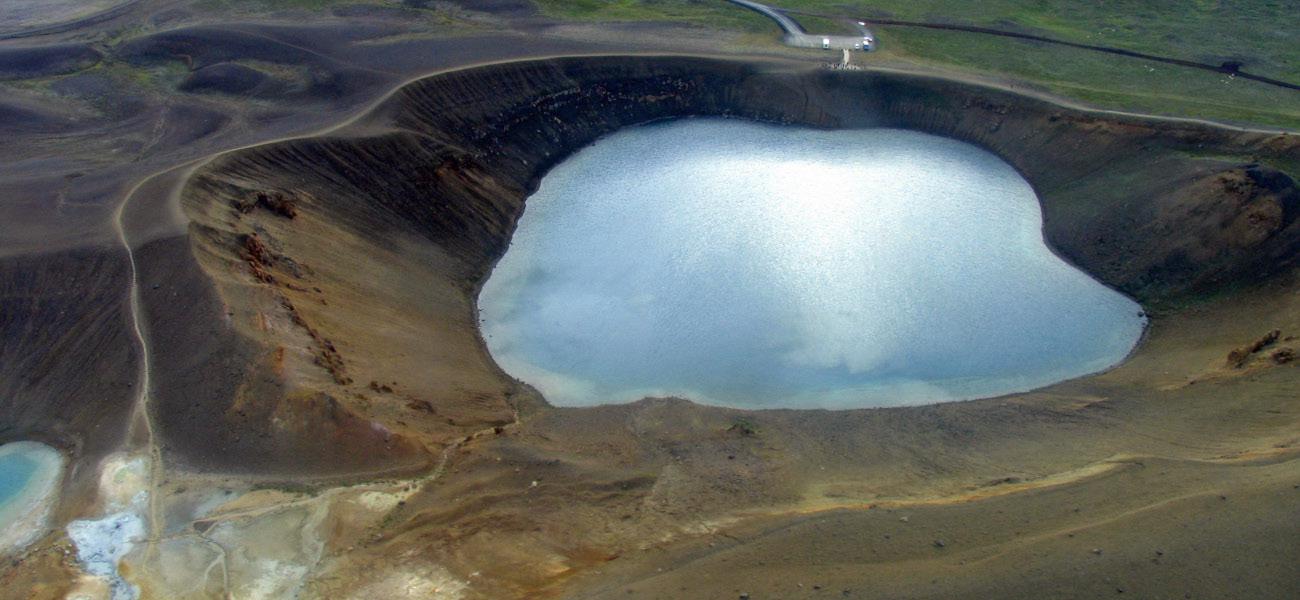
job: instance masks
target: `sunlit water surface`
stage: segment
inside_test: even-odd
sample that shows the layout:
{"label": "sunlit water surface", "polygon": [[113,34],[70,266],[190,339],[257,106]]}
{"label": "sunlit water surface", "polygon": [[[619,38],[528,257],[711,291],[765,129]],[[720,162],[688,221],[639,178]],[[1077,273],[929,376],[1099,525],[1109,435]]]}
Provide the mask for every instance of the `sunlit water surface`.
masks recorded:
{"label": "sunlit water surface", "polygon": [[1042,241],[1040,207],[1031,187],[1013,168],[988,152],[953,140],[902,130],[815,131],[716,119],[678,121],[624,130],[575,154],[550,172],[530,199],[508,250],[484,287],[479,300],[484,336],[493,357],[509,373],[537,387],[555,405],[589,405],[672,395],[710,404],[746,407],[861,407],[925,403],[1017,392],[1104,369],[1125,358],[1145,326],[1138,305],[1058,259]]}

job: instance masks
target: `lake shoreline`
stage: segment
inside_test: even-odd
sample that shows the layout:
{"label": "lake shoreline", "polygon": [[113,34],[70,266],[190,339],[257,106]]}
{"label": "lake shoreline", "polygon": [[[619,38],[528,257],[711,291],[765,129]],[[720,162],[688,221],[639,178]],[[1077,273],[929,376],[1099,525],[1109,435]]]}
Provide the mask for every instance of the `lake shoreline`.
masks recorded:
{"label": "lake shoreline", "polygon": [[17,494],[0,505],[0,554],[19,552],[40,537],[49,526],[49,520],[58,498],[58,485],[62,478],[66,459],[58,450],[37,442],[19,441],[0,446],[0,458],[16,453],[23,453],[38,464],[35,471]]}
{"label": "lake shoreline", "polygon": [[959,401],[1023,392],[1111,368],[1131,352],[1145,325],[1139,305],[1052,253],[1041,234],[1041,203],[1029,184],[1007,163],[974,145],[938,136],[894,128],[827,130],[703,117],[627,128],[600,139],[553,168],[529,199],[508,248],[478,297],[482,333],[497,364],[559,406],[588,406],[675,395],[702,404],[747,409],[794,408],[852,409]]}
{"label": "lake shoreline", "polygon": [[[1175,586],[1210,567],[1274,576],[1252,596],[1281,597],[1295,585],[1287,569],[1205,552],[1264,539],[1268,555],[1288,559],[1295,545],[1280,535],[1294,505],[1276,501],[1300,462],[1284,463],[1261,483],[1255,463],[1207,464],[1225,455],[1256,453],[1293,440],[1295,370],[1258,351],[1239,369],[1219,369],[1226,355],[1276,328],[1284,341],[1300,328],[1293,273],[1296,224],[1250,216],[1294,198],[1294,183],[1268,166],[1297,147],[1295,138],[1201,124],[1079,110],[992,87],[894,72],[832,72],[789,63],[641,56],[571,58],[496,64],[416,80],[330,136],[276,142],[221,155],[197,167],[178,193],[190,232],[137,247],[142,282],[162,281],[164,292],[142,287],[143,316],[154,336],[151,398],[173,483],[210,473],[257,482],[276,481],[319,507],[335,502],[319,487],[419,472],[430,478],[400,485],[410,496],[377,526],[383,537],[316,571],[316,596],[373,595],[370,586],[442,568],[486,597],[600,597],[640,582],[657,597],[679,598],[682,585],[715,598],[745,590],[769,597],[801,597],[791,582],[877,590],[929,589],[934,578],[959,584],[948,597],[1043,597],[1043,582],[1023,579],[1024,556],[1002,553],[1008,538],[1048,541],[1047,585],[1096,597],[1119,563],[1134,565],[1133,582]],[[689,116],[718,116],[823,129],[900,127],[974,143],[1011,163],[1036,189],[1044,211],[1043,238],[1063,259],[1140,302],[1153,319],[1141,347],[1117,368],[1032,392],[991,399],[893,409],[737,411],[666,399],[581,409],[553,407],[532,389],[501,372],[478,337],[477,291],[508,244],[524,201],[548,170],[573,152],[623,127]],[[854,533],[831,539],[810,530],[770,547],[746,532],[760,517],[828,506],[856,506],[845,522],[811,521]],[[1182,519],[1176,499],[1205,497],[1230,527],[1208,533],[1123,521],[1149,504]],[[875,508],[912,500],[982,495],[984,489],[1011,490],[1004,504],[956,503],[909,522]],[[698,579],[688,570],[693,544],[756,552],[753,571],[731,565]],[[1059,475],[1166,459],[1185,461],[1188,476],[1133,482],[1128,465],[1076,485]],[[836,564],[854,563],[853,573],[771,570],[793,550]],[[1148,551],[1157,534],[1168,555],[1200,557],[1172,568],[1129,558]],[[979,573],[956,577],[946,560],[968,550],[989,557]],[[1105,542],[1055,536],[1062,522],[1073,528],[1117,526]],[[835,541],[853,542],[829,555],[818,550]],[[862,557],[861,540],[880,541]]]}

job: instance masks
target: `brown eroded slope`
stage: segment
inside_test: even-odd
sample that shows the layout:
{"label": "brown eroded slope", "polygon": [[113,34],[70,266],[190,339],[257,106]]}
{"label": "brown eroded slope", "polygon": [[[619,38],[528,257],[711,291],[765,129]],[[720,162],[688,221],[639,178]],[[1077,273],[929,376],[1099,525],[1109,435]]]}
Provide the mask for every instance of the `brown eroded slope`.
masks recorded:
{"label": "brown eroded slope", "polygon": [[[416,81],[397,92],[368,117],[328,137],[279,142],[218,157],[199,170],[184,189],[189,245],[174,239],[147,251],[143,262],[189,273],[197,304],[148,303],[160,361],[155,411],[168,450],[182,465],[215,471],[329,476],[417,469],[450,443],[482,430],[497,433],[462,445],[452,456],[447,476],[393,509],[370,539],[330,558],[308,589],[321,597],[361,590],[391,574],[442,566],[488,597],[560,594],[569,581],[585,594],[621,593],[621,581],[665,597],[716,597],[734,592],[735,582],[772,577],[773,585],[796,578],[771,564],[840,583],[872,572],[817,570],[870,562],[847,551],[813,552],[823,535],[803,522],[861,535],[883,531],[875,510],[925,503],[947,529],[925,529],[927,533],[871,560],[901,569],[904,584],[938,568],[958,582],[936,596],[996,592],[933,555],[932,530],[951,542],[956,560],[990,560],[990,573],[1013,573],[1024,548],[1046,548],[1038,587],[1008,587],[1016,596],[1076,585],[1067,546],[1053,535],[1090,527],[1128,548],[1138,543],[1122,534],[1127,526],[1170,538],[1170,547],[1190,547],[1221,526],[1175,532],[1143,515],[1197,514],[1204,494],[1232,485],[1248,489],[1252,509],[1225,514],[1229,524],[1255,514],[1281,527],[1296,498],[1280,495],[1295,479],[1296,365],[1271,358],[1300,332],[1293,276],[1300,236],[1296,182],[1284,169],[1297,157],[1297,137],[1067,109],[1047,102],[977,85],[883,72],[826,72],[788,63],[746,63],[681,57],[552,59],[463,70]],[[549,166],[597,137],[623,127],[674,116],[721,115],[814,127],[904,127],[972,141],[1013,163],[1039,191],[1046,237],[1064,258],[1139,300],[1155,314],[1149,339],[1117,370],[1004,399],[860,412],[715,410],[674,399],[590,409],[555,409],[498,370],[479,342],[473,298],[494,262],[503,253],[525,198]],[[733,529],[749,558],[743,570],[720,563],[721,553],[697,549]],[[1061,519],[1043,498],[1045,484],[1072,500],[1093,502],[1095,514]],[[1236,367],[1224,365],[1229,352],[1276,327],[1280,338]],[[1048,546],[1011,542],[997,511],[1023,511],[1024,534]],[[1288,557],[1284,539],[1230,527]],[[1133,475],[1128,464],[1170,464],[1169,473]],[[1293,589],[1268,562],[1267,590]],[[1161,577],[1176,577],[1207,565],[1192,559]]]}

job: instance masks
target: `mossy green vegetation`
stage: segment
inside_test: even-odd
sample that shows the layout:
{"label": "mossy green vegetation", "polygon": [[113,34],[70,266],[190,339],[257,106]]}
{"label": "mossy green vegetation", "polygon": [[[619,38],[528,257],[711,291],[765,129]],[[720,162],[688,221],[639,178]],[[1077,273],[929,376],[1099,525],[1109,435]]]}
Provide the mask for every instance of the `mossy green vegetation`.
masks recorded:
{"label": "mossy green vegetation", "polygon": [[773,29],[772,21],[758,14],[721,0],[714,1],[686,0],[533,0],[545,15],[556,18],[583,21],[667,21],[680,22],[704,27],[751,32],[759,32]]}
{"label": "mossy green vegetation", "polygon": [[250,486],[250,491],[259,491],[264,490],[277,491],[311,497],[315,497],[319,495],[327,485],[320,482],[310,482],[286,480],[268,480],[255,482]]}
{"label": "mossy green vegetation", "polygon": [[786,8],[836,15],[970,25],[1041,35],[1078,43],[1119,47],[1129,50],[1217,64],[1229,60],[1239,61],[1253,73],[1300,83],[1300,40],[1296,28],[1296,11],[1300,9],[1294,0],[1108,0],[1104,2],[1079,2],[1075,0],[984,0],[978,3],[943,0],[776,0],[772,4]]}
{"label": "mossy green vegetation", "polygon": [[[1118,0],[1090,4],[1071,0],[991,0],[975,3],[946,0],[771,0],[768,4],[790,10],[812,32],[856,18],[877,18],[984,27],[1043,36],[1070,42],[1111,47],[1215,65],[1233,61],[1250,73],[1300,84],[1300,39],[1294,27],[1296,4],[1290,0]],[[1300,129],[1300,92],[1213,72],[1075,48],[983,34],[899,26],[875,26],[882,52],[867,60],[901,61],[1027,83],[1053,93],[1103,108]],[[585,20],[673,20],[722,29],[753,29],[754,13],[725,1],[705,2],[682,0],[536,0],[549,16]],[[761,25],[775,36],[775,25],[768,21]]]}
{"label": "mossy green vegetation", "polygon": [[218,10],[236,8],[267,10],[280,9],[326,9],[347,4],[393,4],[373,0],[369,1],[365,0],[202,0],[195,5],[201,8],[211,10]]}
{"label": "mossy green vegetation", "polygon": [[1300,129],[1300,93],[1226,74],[1043,43],[970,33],[899,27],[877,28],[881,51],[879,58],[894,58],[960,70],[990,77],[1028,82],[1048,92],[1104,108]]}
{"label": "mossy green vegetation", "polygon": [[860,30],[854,26],[852,21],[848,19],[837,19],[825,17],[806,15],[800,15],[797,20],[806,31],[819,34],[844,35],[853,35],[858,34]]}
{"label": "mossy green vegetation", "polygon": [[[349,8],[371,8],[403,10],[409,24],[418,28],[414,31],[387,37],[382,40],[388,42],[404,39],[422,39],[428,37],[428,29],[434,27],[443,35],[452,33],[451,29],[466,31],[482,28],[482,24],[473,22],[460,16],[461,11],[448,3],[435,0],[199,0],[192,6],[212,15],[225,17],[236,15],[245,18],[278,18],[308,15],[332,15],[336,9]],[[378,43],[375,38],[358,42],[362,44]]]}
{"label": "mossy green vegetation", "polygon": [[738,433],[743,436],[753,436],[758,434],[758,428],[748,419],[742,417],[734,420],[731,425],[727,428],[727,432],[733,432]]}

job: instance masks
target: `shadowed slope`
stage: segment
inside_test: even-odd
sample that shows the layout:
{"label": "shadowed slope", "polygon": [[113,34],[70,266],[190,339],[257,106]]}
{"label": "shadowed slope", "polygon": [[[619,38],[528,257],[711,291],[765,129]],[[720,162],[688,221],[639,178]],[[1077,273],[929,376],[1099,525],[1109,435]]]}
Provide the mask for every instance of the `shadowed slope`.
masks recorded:
{"label": "shadowed slope", "polygon": [[[411,83],[340,135],[269,144],[220,157],[197,173],[183,195],[192,224],[192,247],[231,318],[228,345],[244,348],[254,367],[213,378],[199,365],[186,381],[229,381],[236,397],[220,394],[202,403],[162,385],[160,412],[169,442],[185,457],[203,456],[215,423],[229,423],[229,452],[213,466],[248,467],[248,452],[267,452],[286,469],[334,470],[323,456],[346,454],[358,469],[375,453],[376,469],[399,462],[421,444],[437,447],[467,432],[509,422],[522,390],[497,370],[478,340],[474,307],[476,290],[506,246],[524,199],[550,166],[601,135],[639,122],[694,115],[721,115],[818,127],[890,126],[920,130],[973,142],[997,153],[1023,172],[1043,199],[1046,238],[1065,258],[1152,308],[1179,302],[1290,268],[1300,241],[1295,183],[1271,168],[1195,158],[1194,154],[1276,157],[1295,151],[1296,138],[1200,125],[1083,113],[995,89],[894,74],[811,71],[778,64],[753,64],[705,59],[613,57],[512,63],[454,72]],[[330,435],[324,435],[315,415],[328,415]],[[160,352],[185,352],[179,345]]]}

